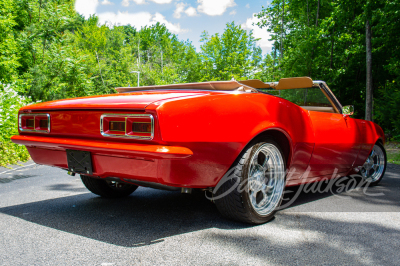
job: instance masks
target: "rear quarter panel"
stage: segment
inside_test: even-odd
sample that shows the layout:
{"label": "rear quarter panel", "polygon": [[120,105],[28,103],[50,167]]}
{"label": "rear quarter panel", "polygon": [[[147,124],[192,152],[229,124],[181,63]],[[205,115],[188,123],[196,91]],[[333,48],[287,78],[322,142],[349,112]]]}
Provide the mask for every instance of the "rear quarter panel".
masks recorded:
{"label": "rear quarter panel", "polygon": [[373,122],[360,119],[352,119],[353,123],[357,124],[357,126],[360,130],[358,133],[357,140],[361,145],[360,151],[354,164],[354,167],[362,166],[366,160],[376,142],[380,140],[384,145],[385,141],[384,132],[380,126]]}
{"label": "rear quarter panel", "polygon": [[[200,186],[215,186],[250,141],[259,134],[267,130],[278,130],[284,133],[289,139],[292,153],[287,164],[305,168],[311,156],[314,142],[314,135],[308,112],[301,108],[283,99],[276,97],[259,93],[212,93],[206,96],[154,103],[146,108],[150,110],[154,108],[157,112],[162,140],[171,145],[187,147],[193,151],[193,155],[189,160],[179,161],[165,161],[163,166],[159,168],[159,175],[171,176],[167,183],[171,184],[188,183]],[[302,172],[297,168],[298,173]],[[300,178],[300,174],[295,176]]]}

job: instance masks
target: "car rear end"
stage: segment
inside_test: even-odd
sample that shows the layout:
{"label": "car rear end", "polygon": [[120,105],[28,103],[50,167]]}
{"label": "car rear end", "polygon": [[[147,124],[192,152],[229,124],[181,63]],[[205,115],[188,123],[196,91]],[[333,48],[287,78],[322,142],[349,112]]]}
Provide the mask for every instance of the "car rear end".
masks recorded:
{"label": "car rear end", "polygon": [[26,146],[35,163],[58,167],[74,173],[86,175],[98,178],[116,178],[126,182],[132,182],[139,181],[153,183],[164,183],[159,177],[160,161],[167,160],[183,160],[192,156],[192,151],[184,147],[171,146],[161,140],[158,118],[156,110],[146,110],[146,106],[155,101],[165,100],[171,98],[186,97],[194,93],[136,93],[132,94],[123,94],[98,97],[94,97],[57,101],[27,106],[21,109],[19,113],[19,135],[13,136],[12,141]]}

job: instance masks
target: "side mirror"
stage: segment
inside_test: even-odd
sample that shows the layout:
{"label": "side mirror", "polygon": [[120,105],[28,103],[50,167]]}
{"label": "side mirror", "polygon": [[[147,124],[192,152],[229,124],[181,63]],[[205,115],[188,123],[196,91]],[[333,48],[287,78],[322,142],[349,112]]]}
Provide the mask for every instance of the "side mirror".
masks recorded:
{"label": "side mirror", "polygon": [[354,105],[347,105],[349,106],[344,106],[342,110],[342,113],[345,117],[350,116],[354,114]]}

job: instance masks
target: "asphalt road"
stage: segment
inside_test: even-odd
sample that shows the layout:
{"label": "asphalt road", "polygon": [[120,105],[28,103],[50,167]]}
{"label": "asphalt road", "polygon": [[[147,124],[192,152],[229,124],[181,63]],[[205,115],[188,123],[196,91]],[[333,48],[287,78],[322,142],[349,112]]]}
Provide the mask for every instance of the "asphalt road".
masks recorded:
{"label": "asphalt road", "polygon": [[400,165],[389,165],[384,179],[379,186],[367,190],[355,189],[344,193],[334,194],[330,192],[302,193],[294,198],[295,192],[288,193],[286,203],[295,198],[294,202],[277,214],[275,219],[264,225],[250,226],[222,219],[215,206],[200,194],[184,195],[180,193],[141,188],[125,199],[103,199],[88,192],[77,177],[68,176],[64,170],[28,163],[22,168],[11,170],[0,168],[0,265],[155,265],[227,265],[377,265],[400,265]]}

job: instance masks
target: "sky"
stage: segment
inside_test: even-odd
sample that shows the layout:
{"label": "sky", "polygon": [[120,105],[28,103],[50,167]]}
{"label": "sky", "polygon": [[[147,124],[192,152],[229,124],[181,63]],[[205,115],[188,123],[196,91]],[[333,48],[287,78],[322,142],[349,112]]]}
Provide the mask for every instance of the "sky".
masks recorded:
{"label": "sky", "polygon": [[269,40],[269,35],[265,28],[261,29],[257,26],[251,25],[259,20],[253,14],[260,12],[263,6],[269,5],[267,1],[253,0],[255,1],[235,0],[76,0],[75,5],[76,11],[87,18],[93,14],[97,15],[101,24],[118,25],[130,25],[139,29],[144,26],[148,25],[152,25],[158,22],[164,23],[170,32],[177,34],[178,38],[182,40],[190,40],[195,47],[197,51],[200,51],[200,35],[205,30],[211,35],[218,33],[222,34],[227,23],[234,21],[236,25],[240,24],[245,30],[253,30],[253,36],[260,39],[256,44],[262,48],[264,54],[271,51],[272,44]]}

